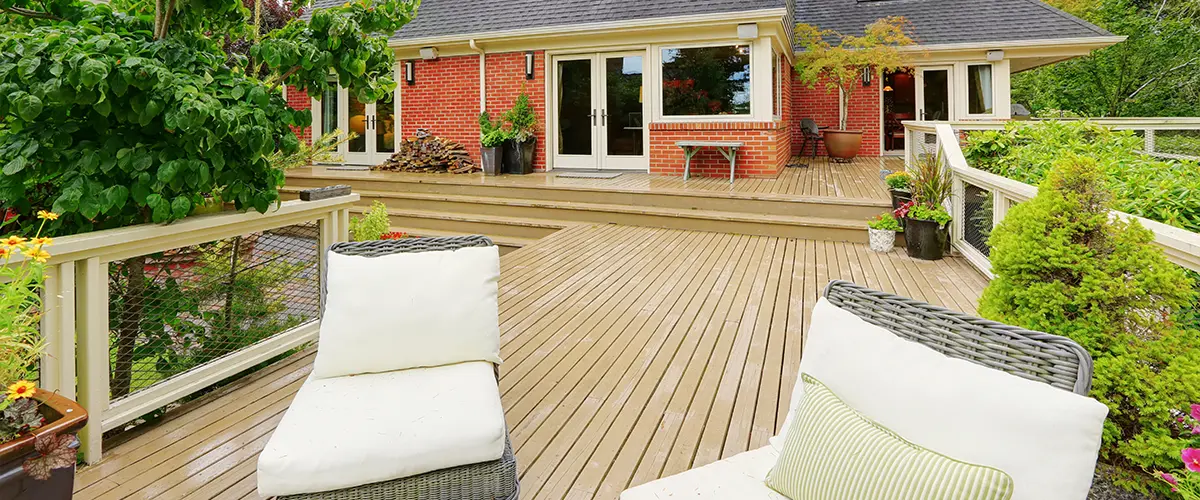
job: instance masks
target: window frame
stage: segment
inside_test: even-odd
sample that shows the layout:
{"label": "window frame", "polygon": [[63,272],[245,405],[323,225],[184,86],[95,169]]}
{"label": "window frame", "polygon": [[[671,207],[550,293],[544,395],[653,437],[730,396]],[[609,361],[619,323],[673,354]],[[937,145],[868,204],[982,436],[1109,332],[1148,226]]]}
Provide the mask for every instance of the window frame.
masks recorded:
{"label": "window frame", "polygon": [[[742,122],[755,120],[754,105],[757,96],[754,90],[754,82],[757,66],[754,61],[755,46],[757,40],[733,38],[693,43],[670,43],[656,44],[651,46],[652,65],[654,90],[653,95],[655,102],[652,108],[655,121],[680,123],[697,122]],[[745,114],[727,115],[669,115],[664,112],[663,51],[670,49],[680,49],[714,47],[724,47],[726,46],[745,46],[749,48],[749,69],[750,79],[748,83],[750,100],[748,104],[749,112]]]}
{"label": "window frame", "polygon": [[772,46],[772,51],[773,103],[772,116],[774,120],[782,120],[783,116],[783,104],[782,97],[784,66],[781,61],[781,56],[777,50]]}
{"label": "window frame", "polygon": [[[998,103],[997,82],[997,65],[993,62],[966,62],[963,67],[964,81],[963,93],[965,98],[963,115],[968,118],[980,118],[993,117],[997,116]],[[991,111],[984,113],[971,113],[971,101],[972,97],[971,86],[971,68],[977,66],[986,66],[990,67],[991,86]]]}

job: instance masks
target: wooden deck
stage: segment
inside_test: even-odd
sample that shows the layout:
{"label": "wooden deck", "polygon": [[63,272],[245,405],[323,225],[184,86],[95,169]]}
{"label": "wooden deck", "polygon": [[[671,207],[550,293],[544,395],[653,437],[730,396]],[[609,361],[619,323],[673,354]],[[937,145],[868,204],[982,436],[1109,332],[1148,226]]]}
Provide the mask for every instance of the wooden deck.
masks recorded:
{"label": "wooden deck", "polygon": [[[584,225],[565,229],[503,257],[500,304],[503,365],[500,387],[522,477],[522,499],[616,498],[623,489],[764,445],[782,423],[798,364],[807,318],[825,282],[836,277],[972,313],[986,279],[960,258],[925,263],[908,258],[901,249],[879,255],[858,244],[610,225]],[[76,499],[167,498],[255,498],[255,459],[310,369],[313,351],[306,351],[188,405],[155,424],[107,443],[105,461],[79,471]]]}
{"label": "wooden deck", "polygon": [[797,159],[810,165],[803,168],[787,168],[774,178],[739,178],[731,185],[726,177],[693,177],[686,181],[680,176],[654,175],[645,173],[627,172],[611,179],[559,177],[563,170],[525,175],[509,175],[489,177],[478,174],[459,175],[382,172],[350,172],[321,166],[289,170],[289,177],[301,178],[328,174],[359,179],[415,179],[422,182],[535,187],[540,186],[639,192],[703,194],[724,194],[734,197],[744,196],[761,197],[831,198],[880,201],[890,201],[890,197],[880,177],[880,170],[896,171],[903,168],[903,159],[898,157],[859,157],[849,163],[834,163],[826,157]]}

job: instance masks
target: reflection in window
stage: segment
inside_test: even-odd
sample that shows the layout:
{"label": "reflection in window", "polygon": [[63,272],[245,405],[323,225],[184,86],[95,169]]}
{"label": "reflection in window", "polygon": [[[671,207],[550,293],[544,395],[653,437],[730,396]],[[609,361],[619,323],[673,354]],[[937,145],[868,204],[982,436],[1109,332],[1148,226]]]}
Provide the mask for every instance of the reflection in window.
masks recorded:
{"label": "reflection in window", "polygon": [[772,54],[772,71],[773,93],[773,101],[774,105],[773,112],[773,116],[777,118],[782,117],[782,96],[781,73],[779,69],[780,61],[779,55],[773,49]]}
{"label": "reflection in window", "polygon": [[993,114],[993,82],[992,65],[986,64],[984,65],[971,65],[967,66],[968,86],[968,114]]}
{"label": "reflection in window", "polygon": [[745,115],[750,113],[750,47],[746,45],[731,46],[662,49],[663,114],[668,116],[691,115]]}
{"label": "reflection in window", "polygon": [[320,135],[325,135],[337,129],[340,103],[338,97],[338,89],[334,87],[323,92],[321,103],[321,114]]}

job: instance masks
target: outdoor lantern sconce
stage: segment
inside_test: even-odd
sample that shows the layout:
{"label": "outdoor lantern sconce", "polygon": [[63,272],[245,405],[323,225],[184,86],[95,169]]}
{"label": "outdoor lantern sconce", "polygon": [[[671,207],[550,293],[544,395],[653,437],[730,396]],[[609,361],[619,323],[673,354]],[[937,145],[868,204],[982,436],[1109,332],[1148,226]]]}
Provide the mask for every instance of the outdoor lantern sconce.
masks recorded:
{"label": "outdoor lantern sconce", "polygon": [[409,60],[404,62],[404,79],[407,85],[415,85],[415,70],[413,61]]}
{"label": "outdoor lantern sconce", "polygon": [[865,88],[871,85],[872,77],[871,67],[863,68],[862,75],[862,84]]}
{"label": "outdoor lantern sconce", "polygon": [[525,78],[528,80],[532,80],[534,77],[534,51],[527,51],[525,54]]}

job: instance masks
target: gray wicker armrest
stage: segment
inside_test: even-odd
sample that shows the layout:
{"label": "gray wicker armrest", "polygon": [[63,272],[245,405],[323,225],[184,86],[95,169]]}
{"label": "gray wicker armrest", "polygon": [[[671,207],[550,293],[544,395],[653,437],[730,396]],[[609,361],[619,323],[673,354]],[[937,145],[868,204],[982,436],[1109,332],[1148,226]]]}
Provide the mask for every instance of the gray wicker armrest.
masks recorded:
{"label": "gray wicker armrest", "polygon": [[1090,391],[1093,372],[1092,359],[1084,348],[1068,338],[1025,329],[967,315],[912,299],[870,289],[850,282],[834,280],[827,285],[823,294],[831,303],[860,317],[868,322],[884,328],[907,340],[917,342],[948,356],[961,359],[1084,395]]}

